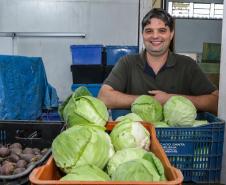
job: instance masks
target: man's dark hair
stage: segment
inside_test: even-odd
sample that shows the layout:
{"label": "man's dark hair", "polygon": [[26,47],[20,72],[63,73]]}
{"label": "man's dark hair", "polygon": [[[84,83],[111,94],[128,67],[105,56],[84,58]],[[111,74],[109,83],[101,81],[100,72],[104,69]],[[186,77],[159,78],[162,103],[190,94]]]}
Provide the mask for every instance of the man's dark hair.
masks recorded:
{"label": "man's dark hair", "polygon": [[165,24],[167,26],[171,29],[169,30],[172,31],[174,30],[174,20],[172,16],[166,11],[160,8],[154,8],[148,12],[144,17],[142,21],[142,32],[144,31],[144,27],[149,24],[150,24],[150,19],[155,18],[162,20]]}

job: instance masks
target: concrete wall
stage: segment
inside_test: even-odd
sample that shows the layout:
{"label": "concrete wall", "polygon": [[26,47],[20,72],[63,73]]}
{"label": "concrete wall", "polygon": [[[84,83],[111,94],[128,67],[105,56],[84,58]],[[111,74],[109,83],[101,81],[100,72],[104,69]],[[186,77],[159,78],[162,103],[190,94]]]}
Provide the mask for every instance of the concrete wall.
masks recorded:
{"label": "concrete wall", "polygon": [[204,42],[217,43],[221,43],[222,25],[222,20],[211,20],[203,19],[205,20],[197,19],[176,19],[175,24],[175,52],[180,53],[202,53],[203,45]]}

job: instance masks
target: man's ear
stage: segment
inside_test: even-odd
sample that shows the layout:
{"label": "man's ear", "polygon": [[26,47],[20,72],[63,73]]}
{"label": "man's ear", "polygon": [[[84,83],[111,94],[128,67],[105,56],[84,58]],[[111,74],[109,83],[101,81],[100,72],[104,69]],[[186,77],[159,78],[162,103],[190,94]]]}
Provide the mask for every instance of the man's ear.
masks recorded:
{"label": "man's ear", "polygon": [[170,37],[171,39],[172,40],[174,36],[174,30],[172,30],[171,33]]}

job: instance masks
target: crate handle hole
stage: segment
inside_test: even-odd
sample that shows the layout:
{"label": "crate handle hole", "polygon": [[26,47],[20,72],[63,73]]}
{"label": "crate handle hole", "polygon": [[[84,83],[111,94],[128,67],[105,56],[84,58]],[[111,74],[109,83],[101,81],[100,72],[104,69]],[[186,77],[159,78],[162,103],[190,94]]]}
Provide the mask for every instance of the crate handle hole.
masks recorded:
{"label": "crate handle hole", "polygon": [[26,130],[17,130],[16,133],[15,138],[20,139],[38,139],[42,138],[41,132],[39,130],[29,131],[29,132]]}

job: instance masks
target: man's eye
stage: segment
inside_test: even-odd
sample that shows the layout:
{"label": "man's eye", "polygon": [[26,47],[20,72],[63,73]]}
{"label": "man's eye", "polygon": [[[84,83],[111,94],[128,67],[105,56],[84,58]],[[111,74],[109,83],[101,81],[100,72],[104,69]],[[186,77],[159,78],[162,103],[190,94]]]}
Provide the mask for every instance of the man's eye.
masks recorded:
{"label": "man's eye", "polygon": [[159,31],[160,33],[164,33],[168,30],[164,29],[160,29]]}
{"label": "man's eye", "polygon": [[152,33],[152,30],[147,30],[144,32],[148,33]]}

